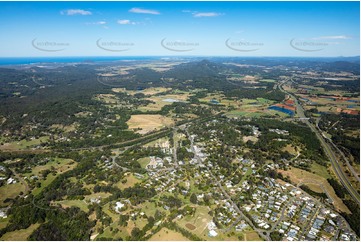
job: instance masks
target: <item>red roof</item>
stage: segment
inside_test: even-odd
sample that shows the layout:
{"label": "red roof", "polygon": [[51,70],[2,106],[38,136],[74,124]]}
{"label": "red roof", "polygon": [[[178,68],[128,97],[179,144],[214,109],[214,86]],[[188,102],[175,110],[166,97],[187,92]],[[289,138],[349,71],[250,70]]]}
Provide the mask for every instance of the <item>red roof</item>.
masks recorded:
{"label": "red roof", "polygon": [[342,110],[342,113],[346,113],[352,115],[359,115],[359,111],[357,110]]}
{"label": "red roof", "polygon": [[286,100],[284,103],[287,105],[294,105],[294,101],[290,99]]}

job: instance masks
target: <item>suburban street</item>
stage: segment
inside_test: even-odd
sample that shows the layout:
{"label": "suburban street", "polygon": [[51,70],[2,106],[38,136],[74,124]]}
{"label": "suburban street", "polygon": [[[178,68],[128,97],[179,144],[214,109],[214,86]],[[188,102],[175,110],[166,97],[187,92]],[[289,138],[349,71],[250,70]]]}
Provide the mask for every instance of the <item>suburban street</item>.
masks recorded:
{"label": "suburban street", "polygon": [[[223,195],[227,198],[227,200],[238,213],[239,213],[243,220],[245,220],[252,228],[252,229],[256,231],[261,238],[265,240],[270,241],[271,239],[268,234],[263,234],[264,230],[256,228],[256,227],[250,219],[246,216],[243,213],[232,199],[231,197],[226,191],[220,182],[213,174],[211,170],[206,166],[205,166],[210,175],[221,191]],[[191,143],[191,148],[193,153],[199,164],[202,164],[202,160],[197,154],[194,149],[194,140],[190,135],[187,128],[185,130],[189,139]]]}

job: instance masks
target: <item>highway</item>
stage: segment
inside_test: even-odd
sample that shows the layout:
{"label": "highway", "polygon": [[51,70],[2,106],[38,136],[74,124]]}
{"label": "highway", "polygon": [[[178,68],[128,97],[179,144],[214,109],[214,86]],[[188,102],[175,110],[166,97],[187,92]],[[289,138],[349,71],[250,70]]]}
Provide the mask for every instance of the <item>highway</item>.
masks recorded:
{"label": "highway", "polygon": [[[342,185],[346,188],[353,200],[359,204],[360,204],[360,196],[357,191],[351,184],[348,178],[343,171],[340,164],[337,159],[335,153],[330,146],[325,140],[321,134],[316,128],[313,124],[311,124],[304,114],[304,110],[302,106],[299,102],[298,100],[293,94],[286,91],[282,88],[282,85],[289,80],[283,82],[278,85],[279,89],[290,96],[294,99],[297,111],[297,114],[305,124],[309,126],[312,131],[316,134],[316,136],[319,140],[322,146],[324,151],[330,160],[332,166],[335,173],[341,182]],[[293,81],[292,78],[291,81]]]}

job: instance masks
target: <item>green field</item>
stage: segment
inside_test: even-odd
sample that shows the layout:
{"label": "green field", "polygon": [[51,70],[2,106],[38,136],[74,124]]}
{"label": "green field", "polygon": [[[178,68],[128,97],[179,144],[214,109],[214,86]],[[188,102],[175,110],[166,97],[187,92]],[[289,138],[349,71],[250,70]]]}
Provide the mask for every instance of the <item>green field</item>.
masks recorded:
{"label": "green field", "polygon": [[120,215],[110,210],[110,203],[108,203],[102,207],[103,212],[105,213],[112,218],[113,222],[114,221],[118,220],[119,216]]}
{"label": "green field", "polygon": [[199,236],[204,239],[209,239],[208,234],[208,230],[207,225],[211,220],[212,222],[212,217],[208,214],[209,210],[209,208],[204,206],[198,206],[197,205],[195,214],[192,216],[188,215],[178,221],[177,220],[178,225]]}
{"label": "green field", "polygon": [[32,172],[24,175],[31,176],[36,175],[34,176],[39,176],[39,173],[42,171],[47,170],[52,168],[50,167],[54,167],[55,170],[61,172],[62,172],[65,170],[69,169],[68,166],[71,166],[74,161],[70,159],[56,158],[54,158],[54,160],[48,162],[44,165],[35,166],[32,170]]}
{"label": "green field", "polygon": [[121,181],[117,182],[116,185],[118,188],[123,189],[130,187],[134,187],[133,186],[141,181],[132,174],[131,173],[127,175],[124,179],[126,179],[126,182],[124,183]]}
{"label": "green field", "polygon": [[[127,228],[119,227],[117,224],[117,221],[110,225],[110,226],[105,229],[103,233],[97,236],[97,238],[103,238],[101,237],[108,238],[112,238],[116,239],[121,238],[124,240],[125,238],[129,236],[129,234],[126,229]],[[116,233],[112,232],[114,231],[115,228],[117,228],[120,230]],[[113,230],[113,231],[111,231],[111,227]]]}
{"label": "green field", "polygon": [[249,231],[251,232],[244,233],[245,237],[245,241],[260,241],[261,239],[257,233],[256,231]]}
{"label": "green field", "polygon": [[149,240],[152,241],[187,241],[190,239],[188,239],[178,232],[173,231],[166,228],[162,228],[161,230],[152,236]]}
{"label": "green field", "polygon": [[163,138],[161,138],[150,142],[143,145],[145,147],[157,147],[165,143],[169,142],[169,138],[165,137]]}
{"label": "green field", "polygon": [[150,158],[148,157],[143,157],[145,158],[141,158],[137,160],[139,164],[140,164],[142,168],[146,168],[146,167],[149,163],[150,162]]}
{"label": "green field", "polygon": [[86,212],[90,211],[89,210],[87,206],[88,206],[85,202],[84,200],[65,200],[61,201],[56,201],[55,203],[62,205],[63,208],[72,207],[77,207],[81,209],[82,211]]}
{"label": "green field", "polygon": [[21,192],[25,192],[25,187],[19,182],[16,183],[3,186],[0,187],[0,206],[4,206],[5,205],[4,201],[8,198],[14,198],[20,194]]}
{"label": "green field", "polygon": [[249,176],[252,174],[252,168],[248,167],[247,166],[247,171],[246,172],[242,177],[241,182],[240,180],[240,184],[244,182],[248,177]]}
{"label": "green field", "polygon": [[270,79],[262,79],[258,81],[261,82],[265,82],[272,83],[276,82],[276,80]]}
{"label": "green field", "polygon": [[145,213],[148,216],[153,216],[153,218],[157,209],[159,210],[154,202],[144,202],[143,204],[142,202],[142,207],[141,211]]}
{"label": "green field", "polygon": [[234,110],[226,113],[227,117],[244,117],[257,118],[268,115],[266,112],[252,112],[244,111]]}
{"label": "green field", "polygon": [[330,178],[331,178],[331,176],[328,171],[326,167],[318,164],[315,162],[313,162],[311,166],[311,171],[318,175],[323,177],[327,179]]}
{"label": "green field", "polygon": [[94,193],[89,195],[85,195],[85,200],[90,200],[92,198],[98,198],[98,197],[102,198],[106,198],[110,196],[112,194],[110,193],[101,192],[97,193]]}
{"label": "green field", "polygon": [[271,115],[279,116],[281,118],[285,118],[289,117],[289,115],[285,113],[279,111],[273,110],[267,110],[267,112]]}
{"label": "green field", "polygon": [[273,101],[268,99],[262,98],[257,98],[257,101],[262,104],[272,104],[275,102]]}
{"label": "green field", "polygon": [[0,239],[2,240],[9,241],[23,241],[27,240],[30,235],[41,225],[39,224],[33,224],[32,226],[31,224],[28,228],[5,233]]}
{"label": "green field", "polygon": [[9,217],[5,218],[0,218],[0,229],[1,229],[6,227],[9,221]]}
{"label": "green field", "polygon": [[47,164],[43,166],[38,166],[34,168],[32,174],[27,174],[30,176],[34,175],[38,175],[40,171],[50,169],[52,165],[53,166],[57,172],[56,175],[51,174],[51,173],[47,176],[45,180],[40,180],[41,186],[36,188],[32,190],[32,195],[37,195],[46,187],[52,182],[53,182],[55,178],[61,174],[74,168],[77,165],[70,159],[66,159],[56,158],[55,161],[50,162]]}
{"label": "green field", "polygon": [[41,186],[39,187],[37,187],[32,190],[32,194],[36,196],[36,195],[40,194],[41,191],[46,187],[52,183],[56,177],[56,174],[55,176],[51,174],[49,174],[46,179],[41,181]]}
{"label": "green field", "polygon": [[22,139],[24,140],[9,142],[11,143],[5,143],[2,145],[0,145],[0,150],[22,150],[31,148],[39,145],[43,142],[44,142],[48,141],[49,137],[50,136],[43,136],[37,139],[29,140]]}

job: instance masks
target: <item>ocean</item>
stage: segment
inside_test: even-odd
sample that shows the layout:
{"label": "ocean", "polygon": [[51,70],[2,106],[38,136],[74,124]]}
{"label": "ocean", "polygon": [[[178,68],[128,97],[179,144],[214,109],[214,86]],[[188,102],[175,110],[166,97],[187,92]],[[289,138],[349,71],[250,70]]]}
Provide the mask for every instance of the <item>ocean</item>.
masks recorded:
{"label": "ocean", "polygon": [[96,62],[119,61],[127,61],[127,60],[131,61],[148,60],[160,59],[163,57],[149,57],[133,56],[111,57],[92,57],[86,56],[88,57],[0,57],[0,65],[25,65],[41,63],[89,63]]}

